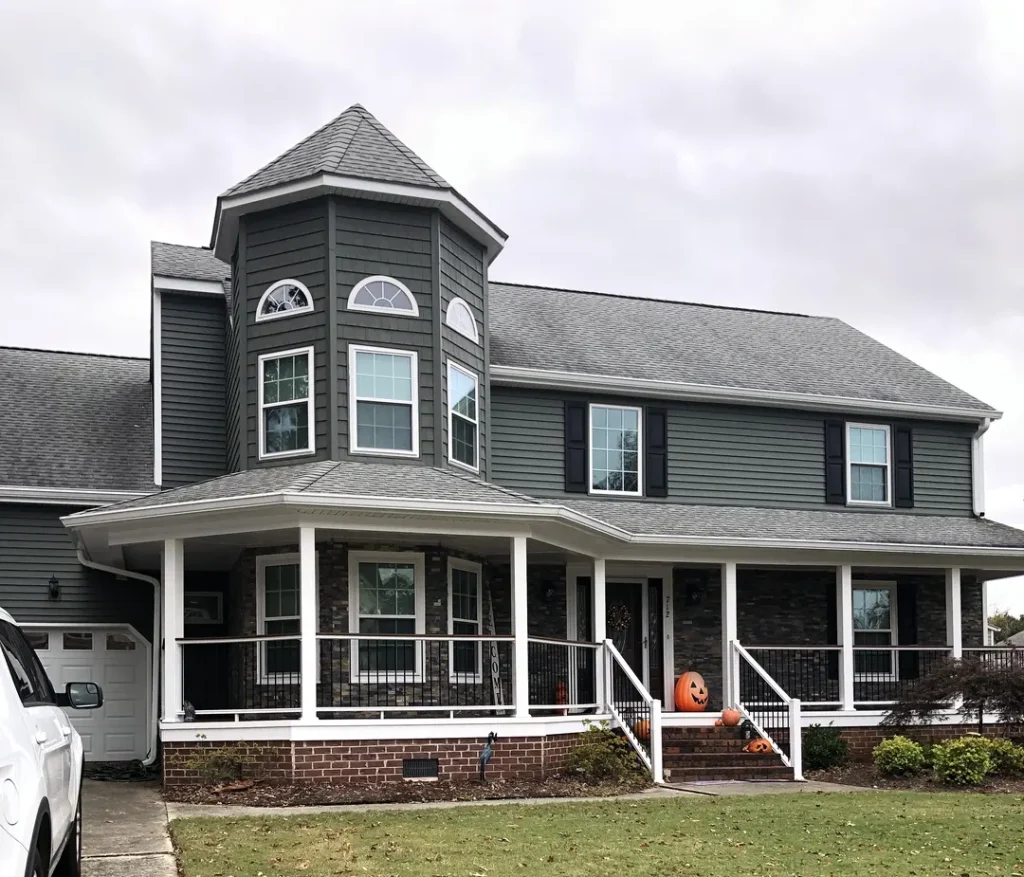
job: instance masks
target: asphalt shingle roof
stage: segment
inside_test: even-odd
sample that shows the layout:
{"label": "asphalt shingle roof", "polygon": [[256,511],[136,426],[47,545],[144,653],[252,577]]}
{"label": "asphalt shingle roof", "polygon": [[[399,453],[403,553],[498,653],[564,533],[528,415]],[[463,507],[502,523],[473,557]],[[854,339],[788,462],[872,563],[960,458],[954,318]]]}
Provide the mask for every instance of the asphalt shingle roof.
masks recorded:
{"label": "asphalt shingle roof", "polygon": [[224,197],[243,194],[323,173],[329,173],[382,182],[402,183],[437,189],[450,189],[450,185],[363,107],[356,103],[311,135],[224,193]]}
{"label": "asphalt shingle roof", "polygon": [[4,413],[0,421],[0,485],[69,488],[88,490],[153,490],[153,428],[149,360],[13,348],[0,348],[0,406]]}
{"label": "asphalt shingle roof", "polygon": [[231,272],[228,264],[216,258],[210,249],[162,242],[151,241],[151,257],[152,275],[188,279],[221,282],[229,279]]}
{"label": "asphalt shingle roof", "polygon": [[725,387],[987,410],[995,410],[863,333],[834,318],[748,310],[490,282],[491,362],[496,365]]}

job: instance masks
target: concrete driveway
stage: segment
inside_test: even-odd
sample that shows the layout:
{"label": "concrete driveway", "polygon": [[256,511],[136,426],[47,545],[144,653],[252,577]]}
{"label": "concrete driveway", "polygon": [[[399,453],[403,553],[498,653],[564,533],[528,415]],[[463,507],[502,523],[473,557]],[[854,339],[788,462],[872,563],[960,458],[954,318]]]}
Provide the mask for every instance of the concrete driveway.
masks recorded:
{"label": "concrete driveway", "polygon": [[83,788],[83,842],[84,852],[83,877],[176,877],[177,870],[167,829],[167,810],[161,797],[159,783],[122,783],[85,780]]}

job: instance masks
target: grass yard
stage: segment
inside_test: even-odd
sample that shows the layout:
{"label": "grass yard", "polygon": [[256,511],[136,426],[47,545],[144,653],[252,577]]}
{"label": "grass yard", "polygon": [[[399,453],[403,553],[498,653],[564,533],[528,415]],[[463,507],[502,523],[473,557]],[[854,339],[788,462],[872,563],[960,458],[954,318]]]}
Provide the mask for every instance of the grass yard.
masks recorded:
{"label": "grass yard", "polygon": [[351,873],[392,877],[494,877],[542,873],[551,877],[694,874],[703,877],[769,877],[773,875],[882,875],[898,877],[1024,875],[1024,800],[1021,796],[894,793],[805,794],[754,797],[670,799],[569,804],[511,805],[318,816],[190,819],[172,823],[172,833],[185,877],[334,877]]}

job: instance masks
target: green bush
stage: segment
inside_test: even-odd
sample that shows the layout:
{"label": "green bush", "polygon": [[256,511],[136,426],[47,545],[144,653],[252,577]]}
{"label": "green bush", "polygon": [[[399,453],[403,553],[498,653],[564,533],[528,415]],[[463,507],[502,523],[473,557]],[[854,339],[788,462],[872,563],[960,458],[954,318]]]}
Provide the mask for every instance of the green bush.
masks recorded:
{"label": "green bush", "polygon": [[980,737],[963,737],[934,747],[933,761],[936,774],[941,781],[950,785],[980,785],[992,770],[992,760],[990,756],[990,742]]}
{"label": "green bush", "polygon": [[919,772],[925,765],[924,754],[921,745],[903,736],[896,736],[884,740],[874,748],[873,753],[874,763],[880,772],[888,776],[902,776]]}
{"label": "green bush", "polygon": [[803,759],[804,767],[809,770],[826,770],[840,766],[846,763],[848,756],[848,746],[838,729],[815,724],[809,727],[803,734]]}
{"label": "green bush", "polygon": [[607,722],[587,722],[586,730],[580,735],[580,741],[576,748],[570,753],[567,766],[567,773],[586,781],[615,781],[620,782],[637,776],[639,762],[630,744],[620,736],[611,731]]}
{"label": "green bush", "polygon": [[986,742],[988,746],[992,774],[1004,776],[1010,776],[1024,773],[1024,747],[1015,745],[1009,740],[1005,738],[987,738]]}
{"label": "green bush", "polygon": [[[232,782],[248,777],[256,777],[259,773],[260,759],[264,752],[264,748],[254,742],[222,745],[205,745],[195,750],[190,758],[181,763],[183,767],[196,772],[203,784],[218,784]],[[196,736],[198,741],[206,741],[206,735],[199,732]]]}

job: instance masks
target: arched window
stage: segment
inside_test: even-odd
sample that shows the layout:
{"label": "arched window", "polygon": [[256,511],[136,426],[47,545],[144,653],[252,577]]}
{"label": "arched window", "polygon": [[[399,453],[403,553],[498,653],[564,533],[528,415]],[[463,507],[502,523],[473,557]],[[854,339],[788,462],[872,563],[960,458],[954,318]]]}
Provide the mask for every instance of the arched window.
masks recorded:
{"label": "arched window", "polygon": [[392,278],[384,276],[371,276],[360,281],[352,290],[349,296],[347,307],[352,310],[371,311],[386,310],[405,315],[418,316],[418,307],[414,296],[404,284]]}
{"label": "arched window", "polygon": [[307,287],[299,281],[291,279],[285,279],[272,284],[265,292],[259,302],[256,314],[256,322],[279,318],[312,311],[313,307],[312,297]]}
{"label": "arched window", "polygon": [[448,304],[446,315],[446,325],[455,331],[474,342],[479,343],[477,326],[471,310],[465,301],[459,298],[455,298]]}

